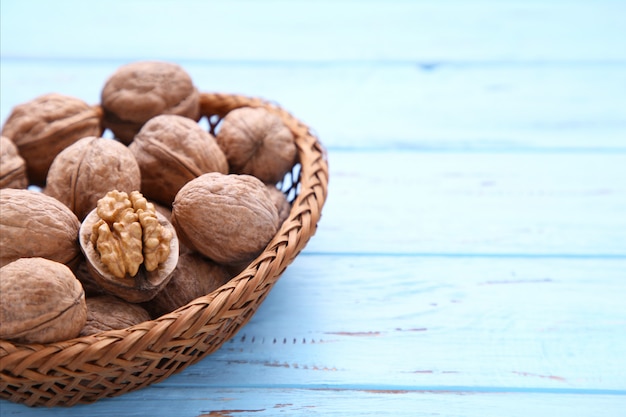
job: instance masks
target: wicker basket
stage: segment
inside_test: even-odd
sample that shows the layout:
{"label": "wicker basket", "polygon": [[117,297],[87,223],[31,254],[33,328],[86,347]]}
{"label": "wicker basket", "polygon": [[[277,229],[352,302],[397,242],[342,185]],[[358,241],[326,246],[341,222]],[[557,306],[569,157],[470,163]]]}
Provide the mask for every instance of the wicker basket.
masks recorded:
{"label": "wicker basket", "polygon": [[15,344],[0,339],[0,378],[1,398],[31,406],[69,406],[80,403],[90,403],[102,398],[116,396],[159,382],[214,352],[229,339],[250,319],[285,269],[301,251],[315,231],[327,193],[328,169],[326,154],[321,144],[305,125],[281,108],[260,99],[234,95],[201,93],[201,113],[209,122],[209,127],[213,131],[223,116],[232,109],[246,106],[263,107],[280,116],[294,134],[298,153],[298,161],[281,185],[292,205],[289,217],[262,253],[231,281],[213,292],[159,318],[122,330],[108,331],[59,343],[41,344]]}

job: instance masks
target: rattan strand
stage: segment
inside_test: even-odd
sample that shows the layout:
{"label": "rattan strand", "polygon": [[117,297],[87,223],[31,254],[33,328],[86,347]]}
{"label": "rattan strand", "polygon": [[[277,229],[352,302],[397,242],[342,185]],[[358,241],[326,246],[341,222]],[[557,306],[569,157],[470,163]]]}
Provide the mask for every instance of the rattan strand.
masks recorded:
{"label": "rattan strand", "polygon": [[0,398],[33,406],[69,406],[80,403],[90,403],[102,398],[121,395],[163,380],[212,353],[233,336],[253,315],[282,273],[304,247],[315,232],[327,194],[328,178],[328,165],[325,151],[320,142],[307,126],[279,106],[257,98],[225,94],[201,93],[201,111],[213,131],[224,115],[233,109],[246,106],[263,107],[280,116],[295,135],[299,159],[284,191],[293,195],[292,207],[289,215],[276,235],[261,254],[237,276],[219,289],[159,318],[122,330],[104,332],[59,343],[22,345],[0,340]]}

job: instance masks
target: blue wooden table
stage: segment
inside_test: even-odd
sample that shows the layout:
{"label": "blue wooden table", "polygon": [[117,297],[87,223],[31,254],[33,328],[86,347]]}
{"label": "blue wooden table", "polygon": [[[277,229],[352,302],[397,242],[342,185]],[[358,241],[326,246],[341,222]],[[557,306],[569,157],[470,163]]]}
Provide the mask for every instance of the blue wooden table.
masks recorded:
{"label": "blue wooden table", "polygon": [[216,353],[163,382],[123,396],[70,408],[35,409],[1,400],[2,416],[268,416],[272,415],[401,416],[626,416],[626,2],[618,0],[526,1],[408,1],[75,1],[1,0],[1,116],[4,121],[13,107],[49,91],[72,95],[96,104],[105,79],[122,64],[147,58],[178,62],[188,71],[201,90],[244,94],[274,100],[313,128],[328,151],[330,170],[329,195],[316,236],[288,269],[249,324]]}

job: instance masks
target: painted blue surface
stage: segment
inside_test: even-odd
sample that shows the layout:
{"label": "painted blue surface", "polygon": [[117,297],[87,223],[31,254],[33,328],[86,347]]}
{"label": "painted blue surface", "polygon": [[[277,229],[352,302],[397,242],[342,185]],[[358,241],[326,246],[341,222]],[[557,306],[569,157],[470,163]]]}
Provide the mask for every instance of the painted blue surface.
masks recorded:
{"label": "painted blue surface", "polygon": [[115,398],[68,409],[34,409],[1,400],[1,415],[125,416],[403,415],[484,416],[623,416],[626,405],[626,138],[626,1],[408,1],[121,1],[95,2],[1,0],[0,117],[4,122],[13,106],[53,90],[97,103],[103,82],[122,63],[142,59],[171,60],[186,67],[200,90],[247,94],[273,100],[313,127],[330,154],[329,196],[316,235],[283,276],[249,324],[216,353],[159,384]]}

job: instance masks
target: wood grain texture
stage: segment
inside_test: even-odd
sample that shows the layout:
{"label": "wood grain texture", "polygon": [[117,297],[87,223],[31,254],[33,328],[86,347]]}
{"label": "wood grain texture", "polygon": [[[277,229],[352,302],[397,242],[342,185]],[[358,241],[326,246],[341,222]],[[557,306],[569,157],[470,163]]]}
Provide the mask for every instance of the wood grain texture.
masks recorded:
{"label": "wood grain texture", "polygon": [[370,0],[158,1],[137,0],[98,2],[1,1],[0,6],[0,117],[3,122],[13,106],[48,92],[68,93],[95,105],[106,78],[125,62],[146,59],[175,61],[187,69],[200,90],[245,94],[275,101],[312,127],[329,151],[330,175],[329,194],[316,235],[286,272],[250,322],[216,353],[161,383],[126,395],[68,409],[36,409],[1,401],[2,415],[40,416],[263,416],[267,415],[512,416],[623,416],[626,408],[626,308],[623,301],[626,272],[626,40],[625,1]]}
{"label": "wood grain texture", "polygon": [[299,62],[390,61],[454,62],[499,61],[569,61],[594,60],[609,62],[625,62],[626,51],[615,47],[617,40],[626,36],[623,20],[626,7],[620,0],[575,1],[472,1],[448,0],[436,2],[419,0],[365,1],[351,0],[203,1],[191,0],[183,2],[138,0],[89,3],[60,0],[53,2],[26,0],[2,2],[2,54],[11,57],[40,57],[94,59],[139,59],[155,57],[170,59],[237,60],[252,62],[282,61]]}
{"label": "wood grain texture", "polygon": [[519,153],[342,152],[329,154],[331,190],[319,227],[319,232],[305,250],[317,253],[359,253],[467,255],[476,254],[539,256],[625,256],[626,250],[625,183],[619,178],[626,178],[626,154],[565,153],[553,154]]}
{"label": "wood grain texture", "polygon": [[[532,260],[480,258],[440,260],[420,257],[379,257],[303,256],[294,263],[248,326],[208,360],[164,382],[163,386],[187,385],[269,387],[303,386],[389,390],[395,389],[457,391],[459,386],[508,391],[619,391],[626,395],[626,361],[621,354],[626,347],[620,332],[626,323],[621,290],[626,260]],[[319,274],[320,267],[328,272]]]}
{"label": "wood grain texture", "polygon": [[[129,413],[141,403],[141,412],[156,416],[180,407],[182,415],[199,415],[210,410],[260,410],[270,416],[278,412],[274,405],[287,403],[289,412],[319,415],[347,412],[411,415],[411,405],[422,404],[429,413],[472,415],[550,415],[550,411],[585,413],[606,403],[606,415],[617,415],[626,398],[623,327],[626,323],[621,291],[626,260],[549,259],[533,260],[478,258],[440,260],[427,257],[360,257],[304,255],[294,262],[247,326],[218,352],[158,385],[128,395],[69,410],[29,410],[29,414],[78,415],[86,410],[92,415],[102,415],[130,407]],[[3,409],[19,414],[25,407],[4,402]]]}
{"label": "wood grain texture", "polygon": [[554,416],[587,417],[595,412],[607,417],[622,417],[625,404],[624,398],[616,395],[598,395],[584,396],[554,393],[539,394],[491,392],[482,393],[470,392],[417,392],[401,390],[385,391],[350,389],[259,389],[233,388],[211,389],[194,387],[177,390],[163,389],[146,390],[87,406],[78,406],[68,409],[30,409],[11,405],[6,409],[7,415],[20,416],[56,416],[63,417],[123,415],[129,417],[141,417],[158,415],[184,417],[260,417],[290,415],[317,416],[374,416],[407,417],[435,416],[450,417],[502,417]]}
{"label": "wood grain texture", "polygon": [[[208,64],[182,60],[178,62],[189,72],[198,88],[204,91],[220,91],[262,97],[276,102],[312,126],[329,150],[367,149],[374,151],[390,149],[421,151],[574,152],[626,152],[626,93],[626,72],[624,66],[592,63],[577,65],[444,65],[426,69],[412,63],[388,66],[384,64],[350,65],[286,65],[282,64],[254,65],[235,63]],[[96,61],[57,61],[42,59],[3,59],[0,77],[3,85],[13,87],[0,89],[0,115],[3,122],[14,106],[47,92],[61,92],[95,104],[100,101],[100,92],[106,80],[126,60]]]}

